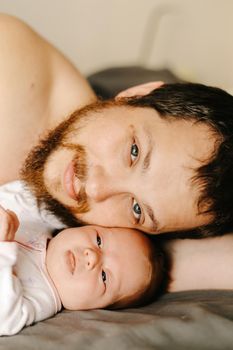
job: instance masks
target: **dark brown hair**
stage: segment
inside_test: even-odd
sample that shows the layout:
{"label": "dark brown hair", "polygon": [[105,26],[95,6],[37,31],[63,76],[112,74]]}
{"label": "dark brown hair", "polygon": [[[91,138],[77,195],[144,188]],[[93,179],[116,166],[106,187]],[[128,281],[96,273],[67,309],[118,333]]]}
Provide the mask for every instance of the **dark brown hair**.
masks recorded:
{"label": "dark brown hair", "polygon": [[201,192],[198,203],[199,214],[207,213],[212,215],[212,220],[206,225],[187,231],[172,233],[171,237],[191,237],[196,238],[223,234],[233,230],[233,96],[219,88],[205,86],[200,84],[185,83],[183,84],[170,84],[164,85],[145,96],[140,96],[128,99],[127,105],[135,107],[146,107],[155,109],[159,113],[162,118],[190,120],[207,124],[210,128],[210,131],[216,135],[216,142],[215,153],[211,155],[209,161],[196,170],[196,174],[193,179],[193,185],[199,185]]}

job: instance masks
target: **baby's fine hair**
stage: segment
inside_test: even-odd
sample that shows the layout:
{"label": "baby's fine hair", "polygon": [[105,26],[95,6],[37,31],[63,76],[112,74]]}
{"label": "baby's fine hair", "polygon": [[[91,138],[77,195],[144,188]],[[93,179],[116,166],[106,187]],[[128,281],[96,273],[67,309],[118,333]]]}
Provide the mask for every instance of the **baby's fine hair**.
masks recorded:
{"label": "baby's fine hair", "polygon": [[153,302],[165,291],[169,279],[168,276],[168,262],[162,247],[158,239],[157,239],[152,236],[147,235],[147,239],[150,241],[149,246],[149,254],[148,259],[152,269],[151,277],[149,282],[142,291],[141,289],[133,295],[125,297],[114,303],[108,306],[107,309],[117,309],[137,307],[141,307]]}

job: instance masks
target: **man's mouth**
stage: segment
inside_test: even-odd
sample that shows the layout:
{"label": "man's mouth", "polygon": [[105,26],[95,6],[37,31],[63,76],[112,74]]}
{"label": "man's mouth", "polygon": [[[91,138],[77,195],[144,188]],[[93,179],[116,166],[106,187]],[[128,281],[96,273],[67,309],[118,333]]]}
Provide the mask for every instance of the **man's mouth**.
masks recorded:
{"label": "man's mouth", "polygon": [[81,188],[81,184],[80,180],[76,177],[74,171],[74,167],[73,162],[70,162],[64,173],[63,182],[64,189],[68,196],[77,201],[78,199],[78,195]]}
{"label": "man's mouth", "polygon": [[68,250],[66,254],[66,260],[69,270],[72,273],[70,274],[74,274],[75,269],[76,265],[76,260],[75,256],[71,250]]}

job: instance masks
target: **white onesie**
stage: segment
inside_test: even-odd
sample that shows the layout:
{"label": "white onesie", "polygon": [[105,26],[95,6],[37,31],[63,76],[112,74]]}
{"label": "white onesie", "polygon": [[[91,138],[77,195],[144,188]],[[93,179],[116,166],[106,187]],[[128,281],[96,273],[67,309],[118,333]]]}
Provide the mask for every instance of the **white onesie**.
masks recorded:
{"label": "white onesie", "polygon": [[17,215],[20,222],[20,226],[16,234],[15,242],[0,242],[0,335],[9,335],[16,334],[25,326],[52,316],[61,310],[62,306],[57,292],[47,272],[45,261],[47,241],[51,236],[51,229],[63,227],[53,216],[40,212],[37,207],[36,202],[29,192],[24,189],[23,182],[17,181],[5,185],[0,186],[0,204],[6,209],[13,210]]}

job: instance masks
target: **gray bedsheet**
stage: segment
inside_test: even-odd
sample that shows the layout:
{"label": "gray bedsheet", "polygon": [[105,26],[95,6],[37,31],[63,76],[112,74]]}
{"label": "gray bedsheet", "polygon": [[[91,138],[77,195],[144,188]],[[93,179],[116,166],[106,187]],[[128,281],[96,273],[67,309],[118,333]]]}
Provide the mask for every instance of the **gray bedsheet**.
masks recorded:
{"label": "gray bedsheet", "polygon": [[62,349],[71,350],[78,349],[82,350],[89,349],[107,350],[116,349],[122,350],[127,349],[188,349],[233,349],[233,291],[193,291],[187,292],[166,294],[157,301],[150,305],[142,308],[117,311],[99,310],[76,312],[64,311],[52,318],[26,328],[16,336],[0,338],[0,349],[9,350],[22,349],[26,350],[39,349]]}

